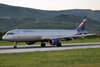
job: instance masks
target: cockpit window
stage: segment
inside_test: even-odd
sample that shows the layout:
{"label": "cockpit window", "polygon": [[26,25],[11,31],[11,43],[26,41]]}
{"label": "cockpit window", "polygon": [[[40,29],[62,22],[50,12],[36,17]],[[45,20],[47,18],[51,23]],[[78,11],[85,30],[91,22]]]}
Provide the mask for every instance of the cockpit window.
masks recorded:
{"label": "cockpit window", "polygon": [[7,33],[7,35],[14,35],[14,33]]}

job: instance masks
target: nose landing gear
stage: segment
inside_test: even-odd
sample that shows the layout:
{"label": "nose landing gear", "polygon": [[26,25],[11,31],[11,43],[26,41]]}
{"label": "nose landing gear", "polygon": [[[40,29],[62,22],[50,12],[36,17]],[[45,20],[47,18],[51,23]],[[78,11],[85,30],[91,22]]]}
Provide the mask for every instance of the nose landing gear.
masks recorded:
{"label": "nose landing gear", "polygon": [[17,48],[17,42],[14,42],[15,45],[14,48]]}

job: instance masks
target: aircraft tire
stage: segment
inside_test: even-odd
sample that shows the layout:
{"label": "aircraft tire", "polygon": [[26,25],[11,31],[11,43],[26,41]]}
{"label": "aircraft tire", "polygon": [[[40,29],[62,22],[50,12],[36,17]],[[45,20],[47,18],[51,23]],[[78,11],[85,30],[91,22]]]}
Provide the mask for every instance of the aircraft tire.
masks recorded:
{"label": "aircraft tire", "polygon": [[45,47],[45,43],[43,43],[42,42],[41,47]]}
{"label": "aircraft tire", "polygon": [[17,46],[14,46],[14,48],[17,48]]}
{"label": "aircraft tire", "polygon": [[61,43],[60,43],[56,45],[58,46],[56,47],[61,47]]}

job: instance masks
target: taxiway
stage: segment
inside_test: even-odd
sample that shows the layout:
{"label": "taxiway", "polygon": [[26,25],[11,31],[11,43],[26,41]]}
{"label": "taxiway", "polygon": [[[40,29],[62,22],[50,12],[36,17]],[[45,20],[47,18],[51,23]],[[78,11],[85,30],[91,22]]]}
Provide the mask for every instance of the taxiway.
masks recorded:
{"label": "taxiway", "polygon": [[41,51],[47,51],[58,50],[62,50],[75,49],[80,49],[93,48],[100,48],[100,43],[77,43],[73,44],[63,44],[62,47],[58,47],[49,45],[46,45],[46,47],[42,47],[39,45],[32,45],[18,46],[15,50],[15,48],[12,47],[14,46],[0,46],[0,53],[14,53],[27,52]]}

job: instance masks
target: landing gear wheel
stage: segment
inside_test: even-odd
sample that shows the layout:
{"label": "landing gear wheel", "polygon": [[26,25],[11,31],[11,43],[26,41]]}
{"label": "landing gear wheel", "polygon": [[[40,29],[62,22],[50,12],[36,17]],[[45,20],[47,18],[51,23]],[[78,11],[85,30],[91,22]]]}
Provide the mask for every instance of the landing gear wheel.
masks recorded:
{"label": "landing gear wheel", "polygon": [[60,42],[58,45],[57,43],[57,47],[61,47],[61,46]]}
{"label": "landing gear wheel", "polygon": [[45,47],[45,43],[43,43],[42,42],[41,47]]}
{"label": "landing gear wheel", "polygon": [[14,42],[15,44],[14,48],[17,48],[17,42]]}
{"label": "landing gear wheel", "polygon": [[17,46],[14,46],[14,48],[17,48]]}

